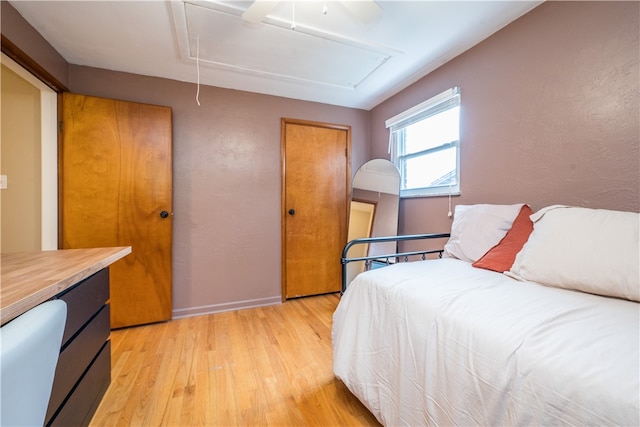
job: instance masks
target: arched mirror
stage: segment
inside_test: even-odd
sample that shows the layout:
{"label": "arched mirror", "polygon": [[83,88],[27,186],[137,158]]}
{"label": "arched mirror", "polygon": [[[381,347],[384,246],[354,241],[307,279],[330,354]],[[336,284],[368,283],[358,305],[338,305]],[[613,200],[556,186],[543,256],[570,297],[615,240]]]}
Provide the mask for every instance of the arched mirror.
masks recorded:
{"label": "arched mirror", "polygon": [[[348,228],[348,241],[359,238],[370,237],[395,236],[397,234],[399,202],[400,178],[399,172],[396,166],[388,160],[382,159],[373,159],[361,166],[355,174],[352,185],[352,197],[350,209]],[[396,248],[396,242],[384,242],[365,245],[357,245],[349,248],[348,257],[361,257],[394,253]],[[347,264],[347,283],[365,269],[364,261]]]}

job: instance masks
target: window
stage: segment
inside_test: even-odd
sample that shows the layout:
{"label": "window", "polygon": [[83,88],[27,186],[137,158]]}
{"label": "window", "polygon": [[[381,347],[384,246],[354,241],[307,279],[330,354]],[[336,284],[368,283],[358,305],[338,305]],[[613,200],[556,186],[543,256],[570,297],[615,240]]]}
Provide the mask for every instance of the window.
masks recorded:
{"label": "window", "polygon": [[460,194],[459,163],[460,153],[459,128],[460,106],[460,91],[458,87],[454,87],[386,121],[386,127],[390,129],[390,151],[392,159],[400,171],[401,179],[400,197],[418,197]]}

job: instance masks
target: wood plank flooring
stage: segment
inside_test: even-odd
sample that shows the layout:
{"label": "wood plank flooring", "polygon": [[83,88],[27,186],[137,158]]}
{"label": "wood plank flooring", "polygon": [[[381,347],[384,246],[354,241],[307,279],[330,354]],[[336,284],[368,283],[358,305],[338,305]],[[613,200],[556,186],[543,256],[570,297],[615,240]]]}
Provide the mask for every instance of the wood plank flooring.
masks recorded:
{"label": "wood plank flooring", "polygon": [[174,320],[170,322],[112,331],[112,382],[91,422],[91,426],[318,426],[380,426],[375,418],[332,374],[331,325],[333,312],[339,300],[338,293],[290,300],[279,305]]}

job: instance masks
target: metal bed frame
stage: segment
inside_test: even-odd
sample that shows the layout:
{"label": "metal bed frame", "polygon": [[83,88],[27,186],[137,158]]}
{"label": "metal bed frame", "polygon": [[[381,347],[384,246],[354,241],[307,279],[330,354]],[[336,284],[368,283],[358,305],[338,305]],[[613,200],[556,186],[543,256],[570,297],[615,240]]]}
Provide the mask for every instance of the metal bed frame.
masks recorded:
{"label": "metal bed frame", "polygon": [[421,256],[422,260],[426,259],[427,255],[437,253],[439,257],[442,257],[443,249],[413,251],[381,255],[377,255],[361,257],[348,258],[347,254],[350,248],[355,245],[385,242],[398,242],[414,240],[427,240],[450,237],[450,233],[442,233],[438,234],[421,234],[364,238],[355,239],[348,242],[345,246],[342,252],[341,262],[342,266],[342,282],[341,295],[346,291],[347,283],[347,264],[352,262],[365,261],[365,270],[369,270],[374,263],[378,263],[388,265],[401,261],[408,262],[410,256]]}

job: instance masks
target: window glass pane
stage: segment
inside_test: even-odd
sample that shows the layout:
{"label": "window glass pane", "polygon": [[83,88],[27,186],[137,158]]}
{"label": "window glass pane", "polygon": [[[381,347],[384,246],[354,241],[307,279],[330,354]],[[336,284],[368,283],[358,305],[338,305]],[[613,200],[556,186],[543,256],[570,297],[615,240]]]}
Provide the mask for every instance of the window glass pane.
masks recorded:
{"label": "window glass pane", "polygon": [[404,160],[403,171],[404,172],[402,189],[406,189],[421,188],[431,186],[448,186],[457,184],[457,174],[456,170],[457,160],[457,146],[451,148]]}
{"label": "window glass pane", "polygon": [[405,154],[409,154],[440,146],[450,142],[459,140],[459,105],[443,112],[430,117],[406,127],[405,144]]}

